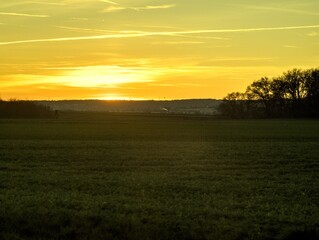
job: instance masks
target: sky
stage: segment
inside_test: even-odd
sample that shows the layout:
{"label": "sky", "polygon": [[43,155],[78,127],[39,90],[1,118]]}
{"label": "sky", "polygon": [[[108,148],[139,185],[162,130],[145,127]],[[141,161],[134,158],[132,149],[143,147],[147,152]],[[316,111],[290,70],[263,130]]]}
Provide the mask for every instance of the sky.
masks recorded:
{"label": "sky", "polygon": [[89,99],[124,99],[131,100],[154,99],[223,98],[227,93],[235,91],[245,91],[247,85],[264,76],[277,76],[292,68],[309,68],[318,67],[319,59],[319,0],[224,0],[89,0],[37,0],[33,1],[11,0],[0,0],[0,98],[5,99],[14,98],[30,100]]}

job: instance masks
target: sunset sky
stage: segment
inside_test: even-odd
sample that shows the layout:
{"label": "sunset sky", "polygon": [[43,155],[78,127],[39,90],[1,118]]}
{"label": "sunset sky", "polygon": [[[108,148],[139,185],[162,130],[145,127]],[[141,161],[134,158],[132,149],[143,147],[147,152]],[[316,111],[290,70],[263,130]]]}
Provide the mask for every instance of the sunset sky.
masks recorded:
{"label": "sunset sky", "polygon": [[276,76],[291,68],[310,68],[319,66],[319,0],[229,0],[225,1],[205,0],[51,0],[43,1],[0,0],[0,98],[39,99],[173,99],[198,98],[221,98],[231,91],[244,91],[248,84],[264,76]]}

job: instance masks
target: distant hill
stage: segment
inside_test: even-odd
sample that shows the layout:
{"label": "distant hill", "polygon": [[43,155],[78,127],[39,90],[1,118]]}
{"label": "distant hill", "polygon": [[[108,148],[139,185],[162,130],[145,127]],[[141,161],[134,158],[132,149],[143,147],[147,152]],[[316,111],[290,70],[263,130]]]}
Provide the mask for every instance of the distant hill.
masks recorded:
{"label": "distant hill", "polygon": [[220,100],[208,99],[190,99],[188,100],[182,100],[160,101],[151,100],[147,101],[127,101],[121,100],[117,101],[103,100],[73,100],[51,101],[37,101],[37,103],[50,107],[54,110],[65,111],[88,111],[111,112],[129,112],[152,113],[167,113],[190,114],[203,114],[212,115],[217,114],[217,108],[221,102]]}

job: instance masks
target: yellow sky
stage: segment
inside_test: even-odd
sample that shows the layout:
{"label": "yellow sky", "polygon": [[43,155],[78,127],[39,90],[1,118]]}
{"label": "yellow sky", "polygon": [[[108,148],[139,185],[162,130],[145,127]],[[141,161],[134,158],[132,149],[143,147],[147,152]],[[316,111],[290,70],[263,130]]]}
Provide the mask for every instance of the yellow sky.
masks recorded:
{"label": "yellow sky", "polygon": [[254,0],[230,0],[226,1],[204,0],[114,0],[50,0],[42,1],[0,0],[0,94],[2,98],[37,99],[169,99],[200,98],[221,98],[231,91],[244,91],[248,84],[263,76],[276,76],[289,69],[296,67],[307,68],[319,66],[319,0],[270,0],[266,1]]}

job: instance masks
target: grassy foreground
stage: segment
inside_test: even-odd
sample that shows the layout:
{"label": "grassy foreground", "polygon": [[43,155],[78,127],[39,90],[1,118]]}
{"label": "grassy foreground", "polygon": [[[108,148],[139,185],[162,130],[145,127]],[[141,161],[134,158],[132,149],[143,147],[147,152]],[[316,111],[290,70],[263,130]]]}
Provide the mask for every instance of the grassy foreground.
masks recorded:
{"label": "grassy foreground", "polygon": [[63,113],[58,120],[0,120],[0,239],[209,239],[319,239],[319,122],[308,120],[217,120],[199,117],[89,113]]}

